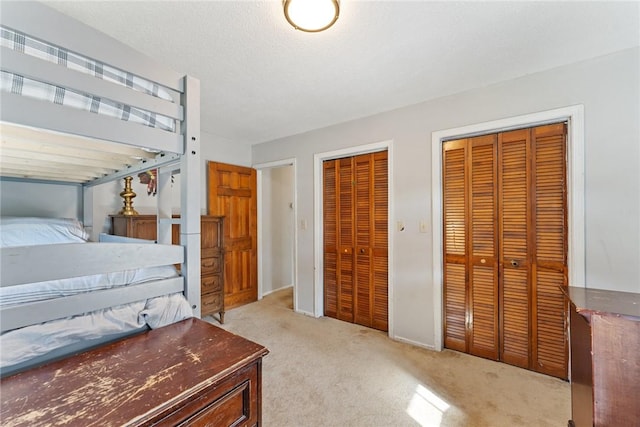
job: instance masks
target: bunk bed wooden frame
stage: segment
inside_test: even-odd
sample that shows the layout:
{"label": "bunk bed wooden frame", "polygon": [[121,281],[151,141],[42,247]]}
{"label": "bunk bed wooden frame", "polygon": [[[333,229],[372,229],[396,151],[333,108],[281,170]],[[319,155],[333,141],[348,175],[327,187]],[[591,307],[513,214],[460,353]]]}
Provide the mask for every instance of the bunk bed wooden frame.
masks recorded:
{"label": "bunk bed wooden frame", "polygon": [[[33,2],[3,2],[1,20],[2,26],[90,58],[98,57],[101,62],[157,83],[175,93],[175,102],[165,100],[26,55],[1,46],[2,70],[79,92],[89,94],[170,117],[177,121],[176,132],[170,132],[16,94],[3,92],[0,98],[0,122],[111,142],[118,147],[124,145],[160,153],[138,164],[125,165],[116,172],[84,183],[84,206],[92,206],[92,186],[134,175],[144,170],[158,169],[158,243],[169,246],[163,249],[155,248],[154,262],[166,265],[181,263],[184,293],[198,318],[200,313],[200,118],[199,80],[168,69],[120,42],[46,6]],[[122,270],[123,253],[130,264],[143,266],[148,263],[149,251],[131,247],[128,243],[113,243],[97,257],[93,247],[102,243],[83,243],[79,250],[75,244],[38,248],[37,254],[32,250],[2,250],[2,286],[34,282],[41,276],[53,279]],[[180,171],[181,214],[179,219],[171,218],[171,194],[165,190],[170,183],[171,173]],[[171,226],[175,221],[180,223],[180,240],[183,256],[171,247]],[[87,227],[104,220],[92,217],[93,209],[85,209],[83,221]],[[2,331],[6,330],[5,325],[15,327],[11,313],[2,311]],[[101,298],[101,304],[108,308],[115,302],[111,297]],[[150,283],[141,288],[153,292],[154,284]],[[43,259],[57,261],[44,266]],[[39,309],[45,318],[49,308]],[[23,266],[42,265],[36,269]],[[52,312],[51,320],[60,314]],[[60,251],[67,250],[73,251],[66,255]],[[76,306],[80,310],[83,306],[80,301]]]}
{"label": "bunk bed wooden frame", "polygon": [[[43,4],[32,2],[3,2],[0,17],[2,27],[101,62],[161,85],[172,94],[174,103],[20,53],[3,46],[0,51],[2,73],[10,73],[169,117],[176,123],[174,133],[4,91],[0,99],[0,122],[67,135],[76,135],[124,146],[137,147],[157,154],[137,164],[127,164],[115,172],[84,182],[84,223],[90,226],[104,219],[93,217],[92,187],[151,169],[158,170],[158,239],[156,244],[130,243],[77,243],[0,248],[1,287],[149,266],[181,264],[181,277],[128,286],[126,292],[112,289],[0,309],[1,332],[17,328],[148,298],[152,296],[182,291],[192,307],[195,317],[129,337],[3,378],[0,416],[6,425],[53,425],[71,421],[84,425],[187,425],[212,422],[216,425],[259,425],[261,421],[261,359],[268,351],[263,347],[200,320],[200,92],[198,80],[171,70],[118,41]],[[171,214],[171,195],[166,191],[176,170],[180,173],[181,216],[175,220]],[[171,245],[171,227],[180,224],[180,245]],[[18,176],[29,176],[13,169],[11,173]]]}

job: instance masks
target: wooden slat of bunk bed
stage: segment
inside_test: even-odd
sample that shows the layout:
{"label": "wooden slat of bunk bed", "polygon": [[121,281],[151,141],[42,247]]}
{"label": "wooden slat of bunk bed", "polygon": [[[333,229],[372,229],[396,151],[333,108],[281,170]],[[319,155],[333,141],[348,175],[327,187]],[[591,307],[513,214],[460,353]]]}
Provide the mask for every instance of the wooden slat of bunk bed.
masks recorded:
{"label": "wooden slat of bunk bed", "polygon": [[198,319],[189,319],[151,331],[90,351],[2,379],[0,383],[2,389],[0,415],[3,426],[19,426],[60,425],[70,422],[75,425],[92,426],[127,425],[133,426],[152,425],[176,425],[180,423],[221,426],[238,425],[256,426],[261,424],[261,363],[268,350],[264,347]]}
{"label": "wooden slat of bunk bed", "polygon": [[[97,274],[182,263],[184,259],[184,250],[181,246],[167,245],[128,243],[66,243],[66,244],[11,247],[0,249],[0,268],[2,272],[2,279],[0,283],[1,287]],[[37,260],[37,266],[32,263]]]}
{"label": "wooden slat of bunk bed", "polygon": [[180,104],[157,97],[151,96],[132,90],[127,87],[105,80],[97,79],[91,75],[77,72],[73,73],[67,68],[51,62],[41,60],[32,56],[23,54],[3,46],[0,50],[3,71],[17,72],[24,77],[31,78],[41,82],[52,83],[82,93],[90,93],[95,96],[104,97],[120,103],[156,113],[179,120],[183,120],[183,109]]}

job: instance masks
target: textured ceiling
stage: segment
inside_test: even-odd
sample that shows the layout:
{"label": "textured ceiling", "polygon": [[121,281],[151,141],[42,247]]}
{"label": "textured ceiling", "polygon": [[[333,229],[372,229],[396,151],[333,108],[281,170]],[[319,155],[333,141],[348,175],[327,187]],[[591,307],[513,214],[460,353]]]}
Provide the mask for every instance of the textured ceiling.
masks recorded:
{"label": "textured ceiling", "polygon": [[53,7],[99,29],[179,71],[201,79],[202,130],[238,143],[255,144],[483,86],[640,45],[639,2],[483,2],[365,1],[342,0],[340,17],[335,26],[323,33],[304,33],[292,29],[284,19],[280,1],[211,1],[99,2],[93,1],[45,2]]}

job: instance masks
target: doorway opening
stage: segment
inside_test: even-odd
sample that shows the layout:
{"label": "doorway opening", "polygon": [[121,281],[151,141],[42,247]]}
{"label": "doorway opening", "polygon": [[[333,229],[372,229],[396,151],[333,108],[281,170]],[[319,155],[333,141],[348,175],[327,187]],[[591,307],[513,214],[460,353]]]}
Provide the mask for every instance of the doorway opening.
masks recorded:
{"label": "doorway opening", "polygon": [[281,161],[253,166],[257,170],[258,216],[258,300],[269,294],[276,293],[286,299],[283,303],[292,310],[297,311],[297,269],[296,265],[297,255],[297,240],[296,175],[295,158]]}

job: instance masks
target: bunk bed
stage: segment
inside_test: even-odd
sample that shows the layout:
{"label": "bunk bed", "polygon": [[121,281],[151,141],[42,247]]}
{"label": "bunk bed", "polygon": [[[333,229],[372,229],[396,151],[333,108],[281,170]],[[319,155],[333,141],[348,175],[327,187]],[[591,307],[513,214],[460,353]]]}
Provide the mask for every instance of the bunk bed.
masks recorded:
{"label": "bunk bed", "polygon": [[[2,2],[0,49],[2,84],[0,100],[0,131],[3,135],[0,163],[0,176],[51,182],[74,182],[82,184],[85,210],[82,219],[5,218],[1,220],[0,274],[0,353],[15,348],[2,370],[0,417],[5,425],[49,425],[70,422],[83,425],[146,425],[208,422],[213,419],[217,425],[259,425],[261,360],[267,349],[200,320],[200,154],[199,81],[175,72],[119,42],[38,2]],[[155,169],[158,175],[157,242],[111,238],[103,242],[89,242],[82,226],[98,224],[91,198],[95,186]],[[131,325],[130,329],[77,333],[77,329],[104,323],[95,318],[97,312]],[[174,173],[180,173],[181,217],[172,219],[170,185]],[[120,277],[116,284],[85,285],[101,275]],[[142,318],[126,321],[117,316],[133,305]],[[171,245],[171,227],[180,224],[180,245]],[[53,348],[31,345],[43,334],[46,341],[56,341]],[[30,237],[28,227],[47,230],[47,237]],[[83,281],[80,290],[68,282]],[[33,134],[45,139],[34,143]],[[20,138],[26,132],[33,138]]]}

